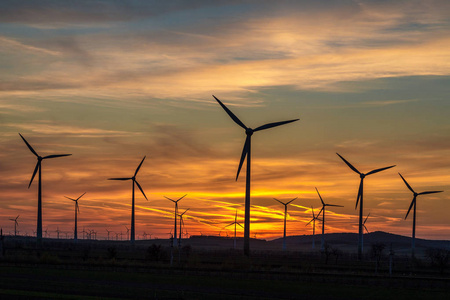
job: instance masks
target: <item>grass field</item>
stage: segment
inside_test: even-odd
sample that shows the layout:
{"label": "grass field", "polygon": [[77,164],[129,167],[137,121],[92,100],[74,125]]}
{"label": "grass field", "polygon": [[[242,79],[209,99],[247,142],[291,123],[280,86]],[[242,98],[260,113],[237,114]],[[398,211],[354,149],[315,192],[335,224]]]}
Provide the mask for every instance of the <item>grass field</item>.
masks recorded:
{"label": "grass field", "polygon": [[374,270],[374,260],[368,256],[362,261],[355,260],[354,254],[341,253],[340,257],[332,257],[327,261],[322,253],[267,251],[254,251],[250,258],[244,257],[241,252],[230,249],[216,250],[186,247],[180,254],[174,253],[173,264],[170,264],[170,248],[149,243],[132,246],[128,243],[113,243],[105,241],[78,242],[59,240],[46,240],[39,249],[33,239],[25,240],[10,240],[4,243],[3,254],[0,260],[0,299],[115,299],[119,298],[148,299],[353,299],[449,299],[450,279],[448,275],[439,271],[424,260],[412,261],[402,256],[395,257],[394,272],[389,276],[386,254],[382,259],[376,274]]}

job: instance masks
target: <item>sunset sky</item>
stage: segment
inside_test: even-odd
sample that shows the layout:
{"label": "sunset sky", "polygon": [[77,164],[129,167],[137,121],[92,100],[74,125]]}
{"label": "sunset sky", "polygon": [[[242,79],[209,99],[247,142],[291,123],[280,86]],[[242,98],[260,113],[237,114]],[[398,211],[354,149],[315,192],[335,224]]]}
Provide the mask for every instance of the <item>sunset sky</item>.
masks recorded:
{"label": "sunset sky", "polygon": [[299,118],[298,122],[255,133],[252,140],[252,180],[251,237],[271,239],[282,236],[284,207],[272,198],[286,201],[298,197],[288,208],[288,235],[312,234],[312,228],[304,226],[311,218],[311,205],[318,212],[320,205],[315,186],[326,202],[345,206],[328,210],[326,232],[357,232],[358,212],[355,207],[359,178],[335,153],[340,154],[362,172],[395,164],[394,168],[369,176],[365,181],[364,214],[371,213],[366,225],[369,231],[382,231],[411,236],[412,218],[403,219],[413,197],[399,176],[399,171],[417,192],[443,189],[443,193],[420,196],[417,202],[417,238],[450,239],[450,1],[329,1],[0,1],[0,225],[6,234],[14,231],[14,222],[9,220],[20,214],[18,231],[32,235],[36,228],[37,202],[37,179],[27,188],[37,160],[17,133],[22,134],[40,155],[71,153],[73,156],[43,160],[43,228],[55,238],[57,228],[65,232],[73,231],[74,203],[63,196],[75,198],[86,192],[80,200],[79,229],[97,230],[97,238],[105,238],[108,230],[125,233],[130,226],[131,204],[131,182],[107,181],[111,177],[131,177],[142,158],[147,156],[137,177],[149,200],[136,189],[136,233],[141,237],[144,232],[166,239],[173,227],[173,203],[163,197],[178,198],[187,194],[179,203],[180,211],[190,207],[184,218],[188,234],[233,235],[222,227],[232,222],[237,208],[239,222],[244,223],[245,166],[237,183],[235,177],[245,137],[244,131],[233,122],[211,95],[218,97],[248,126],[254,128],[266,123]]}

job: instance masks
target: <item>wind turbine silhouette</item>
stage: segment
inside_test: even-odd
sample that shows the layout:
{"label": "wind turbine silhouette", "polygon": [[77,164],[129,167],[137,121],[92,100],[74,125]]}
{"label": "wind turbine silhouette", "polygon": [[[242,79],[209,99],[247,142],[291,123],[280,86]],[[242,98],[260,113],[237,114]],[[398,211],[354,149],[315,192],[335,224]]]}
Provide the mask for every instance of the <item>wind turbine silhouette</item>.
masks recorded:
{"label": "wind turbine silhouette", "polygon": [[322,204],[322,207],[317,216],[317,219],[322,212],[322,229],[321,246],[321,250],[324,250],[324,246],[325,244],[324,240],[325,222],[325,209],[327,206],[336,207],[344,207],[340,205],[328,204],[324,203],[324,202],[317,188],[315,187]]}
{"label": "wind turbine silhouette", "polygon": [[32,177],[28,186],[29,189],[37,172],[39,171],[38,178],[38,206],[37,225],[36,236],[38,244],[40,244],[42,240],[42,189],[41,172],[41,168],[42,160],[47,159],[68,156],[72,154],[66,154],[50,155],[42,157],[43,156],[38,155],[36,151],[32,147],[20,133],[19,134],[29,149],[37,158],[37,163],[33,173]]}
{"label": "wind turbine silhouette", "polygon": [[305,226],[309,225],[312,221],[313,225],[312,223],[313,230],[312,243],[312,249],[315,249],[315,221],[317,220],[321,220],[317,217],[319,216],[315,216],[313,207],[311,206],[312,215],[313,217]]}
{"label": "wind turbine silhouette", "polygon": [[390,166],[373,170],[367,173],[362,173],[360,172],[352,165],[340,155],[336,153],[348,166],[351,169],[355,172],[360,175],[360,182],[357,199],[355,207],[356,210],[360,199],[359,223],[358,247],[358,259],[360,260],[362,259],[363,239],[363,186],[364,178],[369,175],[377,173],[390,168],[395,167],[395,165]]}
{"label": "wind turbine silhouette", "polygon": [[242,228],[244,228],[241,224],[237,222],[237,210],[236,208],[235,218],[234,222],[230,223],[230,224],[225,226],[224,228],[229,227],[227,226],[235,225],[234,228],[234,249],[236,249],[236,238],[237,240],[236,233],[237,225],[238,225]]}
{"label": "wind turbine silhouette", "polygon": [[249,245],[250,237],[250,196],[251,162],[251,137],[253,134],[255,132],[290,123],[300,119],[295,119],[286,121],[270,123],[260,126],[254,129],[250,128],[246,126],[217,98],[213,95],[215,99],[221,106],[235,123],[244,129],[246,134],[246,138],[240,160],[239,166],[237,171],[236,180],[238,179],[241,168],[246,157],[247,157],[246,180],[245,208],[244,231],[244,254],[249,257],[250,251]]}
{"label": "wind turbine silhouette", "polygon": [[17,236],[17,229],[18,223],[17,219],[18,219],[20,215],[17,216],[17,217],[13,219],[11,218],[8,220],[14,221],[14,236]]}
{"label": "wind turbine silhouette", "polygon": [[444,192],[442,191],[427,191],[418,193],[413,190],[412,188],[400,173],[398,173],[408,188],[413,194],[413,198],[410,205],[407,213],[405,217],[405,221],[408,216],[412,208],[414,207],[413,212],[413,223],[412,236],[412,240],[411,249],[412,257],[414,257],[415,253],[415,238],[416,218],[416,202],[417,196],[421,195],[437,193]]}
{"label": "wind turbine silhouette", "polygon": [[184,225],[183,215],[191,208],[187,208],[189,209],[186,209],[183,213],[178,215],[180,219],[179,237],[178,242],[178,246],[180,249],[181,245],[182,233],[182,228]]}
{"label": "wind turbine silhouette", "polygon": [[74,236],[74,240],[77,241],[77,215],[79,212],[79,208],[78,201],[82,196],[86,194],[86,192],[84,193],[76,199],[70,198],[66,196],[65,196],[66,198],[75,202],[75,219]]}
{"label": "wind turbine silhouette", "polygon": [[107,229],[106,228],[107,234],[107,240],[111,239],[110,238],[110,235],[111,231]]}
{"label": "wind turbine silhouette", "polygon": [[284,252],[286,249],[286,225],[287,209],[287,205],[289,204],[298,198],[298,197],[295,198],[285,203],[275,198],[273,199],[285,206],[284,215],[284,226],[283,243],[282,248]]}
{"label": "wind turbine silhouette", "polygon": [[177,225],[178,207],[178,202],[184,198],[184,197],[188,195],[186,194],[180,198],[176,200],[174,200],[165,196],[164,197],[169,200],[175,203],[175,210],[174,214],[175,218],[174,225],[174,233],[172,241],[172,246],[177,245]]}
{"label": "wind turbine silhouette", "polygon": [[132,204],[131,225],[131,235],[130,239],[133,244],[135,241],[135,184],[137,185],[139,189],[142,193],[146,200],[148,201],[148,200],[142,188],[136,179],[136,175],[137,175],[146,157],[145,155],[144,157],[139,165],[135,171],[133,177],[123,178],[110,178],[107,180],[119,180],[121,181],[132,180]]}

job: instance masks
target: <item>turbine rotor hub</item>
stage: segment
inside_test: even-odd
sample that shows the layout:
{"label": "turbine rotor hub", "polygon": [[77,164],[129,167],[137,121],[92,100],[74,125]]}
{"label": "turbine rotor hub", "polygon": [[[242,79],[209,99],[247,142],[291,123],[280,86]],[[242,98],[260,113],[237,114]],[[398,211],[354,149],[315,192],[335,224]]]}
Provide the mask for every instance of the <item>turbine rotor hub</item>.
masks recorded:
{"label": "turbine rotor hub", "polygon": [[362,179],[364,179],[366,175],[362,173],[360,175],[361,180]]}
{"label": "turbine rotor hub", "polygon": [[37,157],[38,161],[42,161],[43,159],[43,157],[39,156]]}
{"label": "turbine rotor hub", "polygon": [[247,135],[251,136],[253,133],[254,132],[252,128],[246,128],[246,135]]}

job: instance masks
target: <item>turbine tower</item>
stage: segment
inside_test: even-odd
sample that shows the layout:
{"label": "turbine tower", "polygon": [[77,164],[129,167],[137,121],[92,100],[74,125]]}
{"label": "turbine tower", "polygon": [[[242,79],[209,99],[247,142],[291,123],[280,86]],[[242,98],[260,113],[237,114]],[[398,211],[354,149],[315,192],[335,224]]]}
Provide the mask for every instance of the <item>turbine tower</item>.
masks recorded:
{"label": "turbine tower", "polygon": [[312,222],[313,231],[312,242],[312,249],[315,249],[315,221],[318,220],[320,221],[321,220],[317,217],[319,216],[315,216],[313,207],[311,207],[312,214],[313,218],[304,226],[306,226],[310,224]]}
{"label": "turbine tower", "polygon": [[286,121],[270,123],[260,126],[254,129],[247,127],[217,98],[213,95],[215,99],[221,106],[235,123],[244,129],[246,134],[246,138],[241,156],[239,166],[237,171],[236,180],[238,179],[241,168],[246,157],[247,157],[246,180],[245,205],[244,233],[244,254],[249,257],[250,251],[249,245],[250,237],[250,199],[251,165],[251,137],[253,134],[255,132],[290,123],[300,119],[295,119]]}
{"label": "turbine tower", "polygon": [[412,188],[399,172],[398,173],[408,188],[413,194],[413,198],[411,202],[410,206],[405,217],[405,221],[408,216],[412,208],[413,207],[414,207],[413,212],[413,222],[412,237],[411,252],[413,258],[415,255],[415,237],[416,217],[416,200],[417,196],[421,195],[437,193],[444,192],[442,191],[427,191],[418,193],[413,190]]}
{"label": "turbine tower", "polygon": [[327,206],[338,207],[344,207],[340,205],[328,204],[324,203],[324,202],[317,188],[315,187],[322,204],[322,207],[317,216],[317,219],[322,212],[322,231],[321,246],[321,250],[324,250],[324,246],[325,244],[324,240],[325,224],[325,209]]}
{"label": "turbine tower", "polygon": [[144,157],[134,173],[133,177],[125,178],[110,178],[107,180],[118,180],[122,181],[131,180],[132,182],[132,203],[131,224],[131,233],[130,240],[133,244],[135,241],[135,183],[139,189],[142,193],[146,200],[148,201],[148,200],[142,188],[136,179],[136,175],[137,175],[146,157],[145,155]]}
{"label": "turbine tower", "polygon": [[28,187],[29,189],[37,172],[39,171],[38,176],[38,206],[37,225],[36,236],[38,244],[40,244],[42,240],[42,184],[41,177],[42,173],[41,170],[42,161],[46,159],[55,158],[59,157],[70,156],[71,154],[48,155],[43,157],[37,154],[37,153],[21,134],[19,133],[20,136],[23,140],[29,149],[37,158],[37,163]]}
{"label": "turbine tower", "polygon": [[283,251],[286,251],[286,227],[287,209],[287,205],[289,204],[298,198],[298,197],[295,198],[285,203],[275,198],[273,199],[285,206],[284,215],[284,230],[283,239],[283,243],[282,247]]}
{"label": "turbine tower", "polygon": [[362,259],[363,239],[363,186],[364,178],[369,175],[377,173],[390,168],[394,167],[395,165],[390,166],[373,170],[367,173],[362,173],[360,172],[352,165],[340,155],[336,153],[348,166],[351,169],[355,172],[360,175],[360,182],[355,209],[357,209],[358,203],[360,204],[359,218],[359,222],[358,249],[358,259],[360,260]]}
{"label": "turbine tower", "polygon": [[17,216],[17,217],[13,219],[11,218],[8,220],[14,221],[14,236],[17,236],[17,229],[18,223],[17,219],[18,219],[20,215]]}
{"label": "turbine tower", "polygon": [[225,226],[224,228],[229,227],[227,226],[235,225],[234,228],[234,249],[236,249],[236,241],[237,237],[236,233],[237,225],[238,225],[242,228],[244,228],[241,224],[237,222],[237,210],[236,208],[235,218],[234,222],[230,223],[230,224]]}
{"label": "turbine tower", "polygon": [[86,192],[84,193],[76,199],[70,198],[66,196],[65,196],[66,198],[75,202],[75,219],[74,236],[74,240],[77,241],[77,215],[79,212],[79,208],[78,201],[82,196],[86,194]]}
{"label": "turbine tower", "polygon": [[174,222],[174,233],[172,242],[172,246],[178,245],[177,244],[177,225],[178,207],[178,202],[184,198],[184,197],[188,195],[186,194],[180,198],[176,200],[174,200],[165,196],[164,197],[169,200],[175,203]]}

